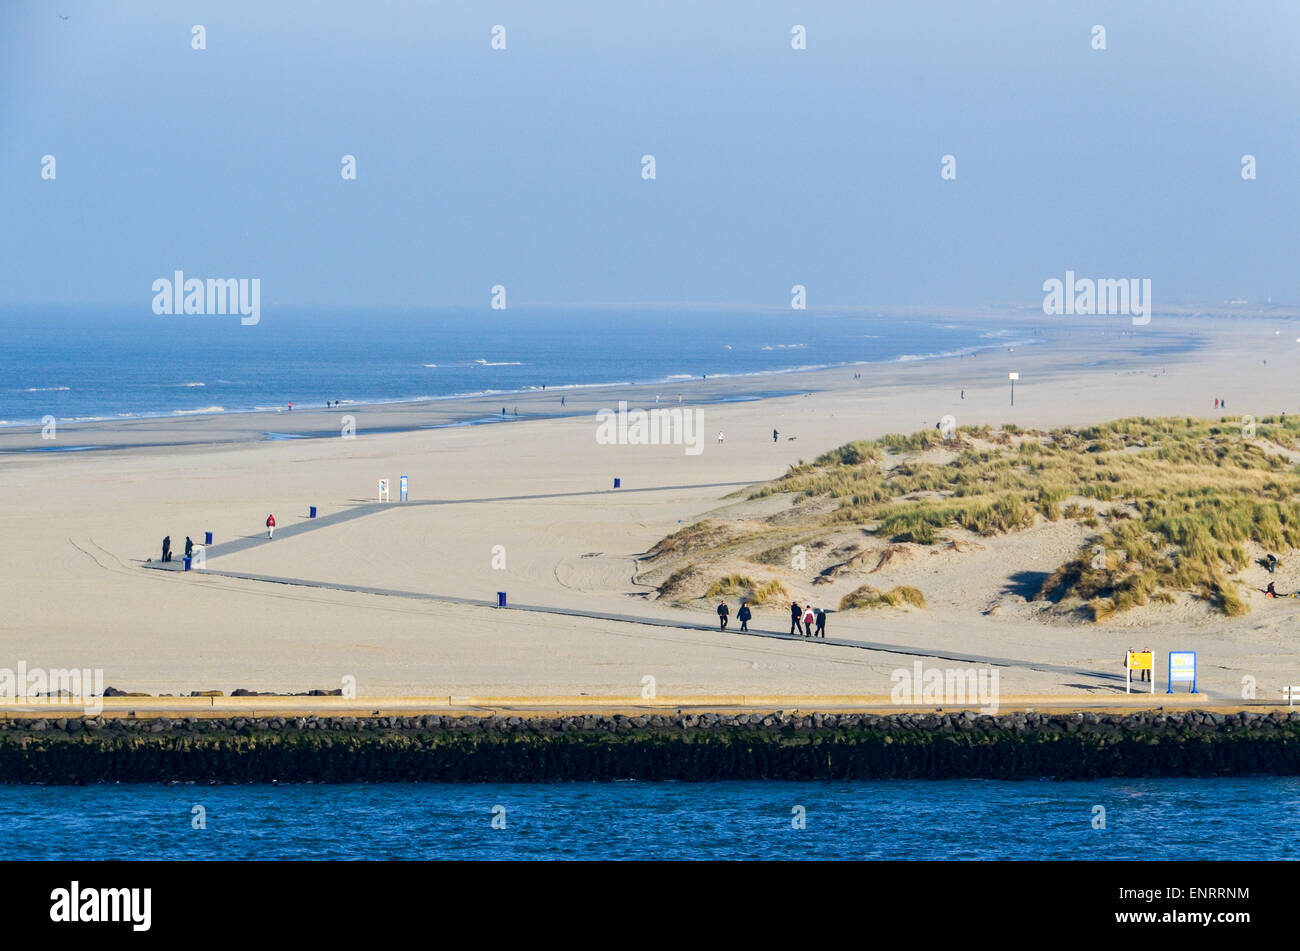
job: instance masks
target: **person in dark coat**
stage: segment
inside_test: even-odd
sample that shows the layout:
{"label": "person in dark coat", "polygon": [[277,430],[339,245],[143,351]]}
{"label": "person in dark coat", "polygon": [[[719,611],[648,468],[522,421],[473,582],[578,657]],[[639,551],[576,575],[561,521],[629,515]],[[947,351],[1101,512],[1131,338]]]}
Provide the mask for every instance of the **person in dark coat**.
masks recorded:
{"label": "person in dark coat", "polygon": [[185,547],[184,554],[187,559],[192,557],[193,543],[191,538],[187,536],[185,542]]}
{"label": "person in dark coat", "polygon": [[717,613],[719,617],[720,625],[720,630],[725,631],[727,626],[729,614],[729,609],[724,599],[719,605],[717,609]]}
{"label": "person in dark coat", "polygon": [[815,612],[816,634],[817,637],[825,638],[826,612],[822,609],[818,608]]}
{"label": "person in dark coat", "polygon": [[738,619],[741,623],[741,632],[748,632],[747,623],[752,618],[752,613],[746,602],[743,600],[737,615]]}
{"label": "person in dark coat", "polygon": [[803,633],[801,624],[802,616],[802,610],[799,604],[796,602],[791,604],[791,617],[792,625],[790,633],[793,635]]}
{"label": "person in dark coat", "polygon": [[167,562],[171,561],[171,543],[170,536],[165,536],[162,545],[162,561]]}

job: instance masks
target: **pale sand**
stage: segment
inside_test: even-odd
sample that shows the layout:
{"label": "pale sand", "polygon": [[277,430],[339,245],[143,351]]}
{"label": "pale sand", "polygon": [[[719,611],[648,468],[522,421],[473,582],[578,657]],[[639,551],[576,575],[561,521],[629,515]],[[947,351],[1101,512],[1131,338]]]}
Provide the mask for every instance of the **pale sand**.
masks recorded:
{"label": "pale sand", "polygon": [[[946,568],[921,585],[933,592],[930,611],[833,614],[830,633],[835,639],[898,646],[903,652],[718,634],[712,614],[654,603],[633,580],[637,556],[682,523],[731,502],[723,496],[852,439],[933,426],[947,412],[964,424],[1078,425],[1131,415],[1215,415],[1213,397],[1226,397],[1230,415],[1300,412],[1295,321],[1157,319],[1135,336],[1121,319],[1094,321],[1054,343],[972,357],[566,396],[586,414],[626,397],[635,406],[747,391],[818,389],[813,395],[705,406],[705,452],[690,457],[680,447],[598,446],[593,416],[386,434],[374,429],[439,422],[480,408],[429,404],[342,410],[357,417],[358,437],[259,442],[262,431],[287,429],[288,414],[154,420],[61,429],[58,444],[186,442],[186,447],[0,456],[0,633],[5,645],[0,667],[103,668],[108,685],[153,693],[242,687],[280,692],[334,687],[351,675],[363,697],[640,695],[643,676],[654,676],[659,696],[888,695],[891,671],[920,660],[945,668],[979,657],[997,658],[1002,695],[1113,696],[1126,647],[1198,650],[1202,690],[1212,699],[1239,699],[1243,675],[1256,677],[1259,699],[1276,703],[1282,684],[1300,683],[1300,665],[1291,642],[1300,602],[1253,599],[1251,615],[1229,621],[1143,615],[1142,625],[1057,626],[985,609],[1016,570],[1052,570],[1075,541],[1049,538],[1020,565],[994,557]],[[175,550],[211,529],[219,542],[261,534],[267,512],[275,512],[281,532],[304,522],[311,503],[325,516],[374,499],[377,478],[410,476],[413,500],[457,500],[455,505],[392,505],[385,511],[210,559],[209,569],[489,600],[504,589],[512,602],[659,619],[682,628],[470,606],[141,568],[169,533]],[[1138,345],[1191,334],[1202,346],[1184,356],[1135,357]],[[340,413],[294,411],[294,431],[337,429]],[[525,415],[558,412],[558,396],[507,397]],[[788,631],[784,607],[760,611],[752,627]],[[43,446],[37,434],[5,431],[0,450]],[[1021,373],[1012,410],[1006,375],[1011,368]],[[506,570],[491,567],[495,545],[505,548]]]}

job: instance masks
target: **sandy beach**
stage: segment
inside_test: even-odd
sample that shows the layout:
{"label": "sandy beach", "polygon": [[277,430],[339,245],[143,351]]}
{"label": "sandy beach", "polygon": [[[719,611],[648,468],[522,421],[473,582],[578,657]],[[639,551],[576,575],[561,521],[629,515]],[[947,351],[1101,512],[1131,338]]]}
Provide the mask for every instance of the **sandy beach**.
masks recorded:
{"label": "sandy beach", "polygon": [[[1099,318],[1013,351],[800,373],[577,392],[510,396],[505,420],[481,425],[451,425],[500,415],[502,398],[61,426],[52,442],[33,429],[0,430],[0,593],[6,666],[101,668],[112,687],[155,694],[238,689],[285,692],[336,688],[349,676],[361,697],[506,696],[640,696],[648,676],[660,696],[885,696],[893,671],[919,660],[941,667],[977,663],[998,666],[1001,694],[1097,698],[1124,692],[1120,661],[1127,647],[1198,651],[1201,691],[1218,702],[1240,698],[1242,677],[1255,677],[1260,698],[1276,702],[1282,685],[1300,682],[1300,663],[1291,643],[1300,602],[1255,600],[1244,618],[1196,619],[1154,614],[1088,626],[1043,623],[1017,613],[1016,570],[1051,570],[1083,540],[1071,525],[1003,558],[1001,537],[976,557],[911,566],[900,578],[934,593],[926,610],[833,614],[828,643],[718,632],[709,604],[688,610],[659,603],[638,575],[638,557],[680,525],[738,504],[737,492],[850,440],[931,428],[947,413],[961,425],[1079,426],[1127,416],[1297,413],[1295,320],[1158,317],[1147,328]],[[634,408],[676,405],[703,412],[704,451],[692,456],[679,445],[601,445],[596,439],[596,411],[626,399]],[[205,572],[149,570],[163,536],[202,543],[205,530],[215,535]],[[753,629],[784,634],[789,626],[780,605],[756,612]],[[392,479],[392,503],[374,505],[380,478]],[[410,502],[397,502],[398,476],[410,477]],[[490,608],[499,590],[524,610]],[[278,520],[273,542],[261,527],[269,512]],[[345,416],[354,416],[355,438],[344,438]],[[1020,373],[1011,407],[1008,372]],[[1295,589],[1300,576],[1277,579]]]}

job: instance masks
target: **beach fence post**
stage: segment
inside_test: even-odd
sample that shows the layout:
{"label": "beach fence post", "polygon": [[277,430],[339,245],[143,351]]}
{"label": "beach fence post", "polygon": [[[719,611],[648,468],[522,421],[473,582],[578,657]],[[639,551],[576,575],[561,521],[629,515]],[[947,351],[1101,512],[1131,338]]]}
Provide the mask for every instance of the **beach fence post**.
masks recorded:
{"label": "beach fence post", "polygon": [[309,507],[309,518],[314,519],[317,517],[317,507],[313,505]]}
{"label": "beach fence post", "polygon": [[205,531],[205,545],[211,545],[213,542],[213,533],[210,531]]}
{"label": "beach fence post", "polygon": [[507,593],[503,591],[499,591],[497,594],[497,608],[503,608],[507,607]]}
{"label": "beach fence post", "polygon": [[399,478],[399,501],[404,502],[408,501],[408,476],[402,474]]}
{"label": "beach fence post", "polygon": [[378,501],[382,502],[386,502],[390,501],[389,483],[389,479],[380,479],[378,483]]}

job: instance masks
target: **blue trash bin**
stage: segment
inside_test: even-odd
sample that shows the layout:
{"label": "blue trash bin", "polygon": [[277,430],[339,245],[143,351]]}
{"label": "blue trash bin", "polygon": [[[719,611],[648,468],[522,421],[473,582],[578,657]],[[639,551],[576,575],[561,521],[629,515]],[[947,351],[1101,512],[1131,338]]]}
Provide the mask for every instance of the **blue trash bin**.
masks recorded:
{"label": "blue trash bin", "polygon": [[183,559],[184,563],[183,570],[187,572],[192,570],[191,568],[192,558],[188,556]]}
{"label": "blue trash bin", "polygon": [[309,518],[314,519],[317,517],[317,506],[310,506],[310,511]]}
{"label": "blue trash bin", "polygon": [[205,533],[205,545],[211,545],[213,542],[213,532],[209,531]]}
{"label": "blue trash bin", "polygon": [[497,593],[497,608],[505,608],[507,605],[507,596],[506,592],[502,591]]}
{"label": "blue trash bin", "polygon": [[621,487],[621,478],[615,477],[614,480],[614,488],[617,489]]}

